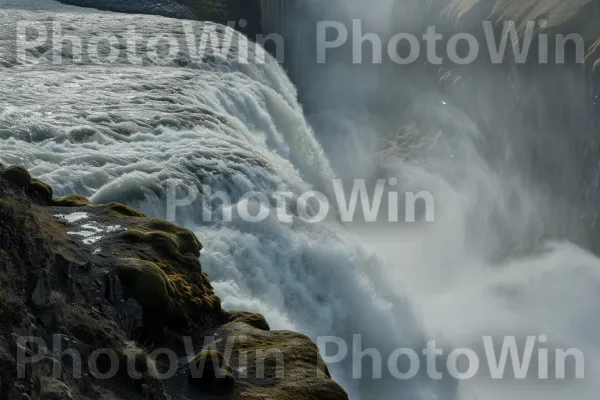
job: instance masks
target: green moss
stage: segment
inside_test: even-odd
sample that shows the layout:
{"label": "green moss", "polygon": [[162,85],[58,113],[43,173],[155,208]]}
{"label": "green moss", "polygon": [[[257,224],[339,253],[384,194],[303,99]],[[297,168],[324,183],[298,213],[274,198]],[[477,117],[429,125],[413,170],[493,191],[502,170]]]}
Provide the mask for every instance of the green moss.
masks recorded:
{"label": "green moss", "polygon": [[[169,327],[173,329],[186,329],[190,326],[212,318],[216,314],[221,315],[221,303],[219,298],[214,295],[207,277],[203,274],[199,260],[201,244],[192,232],[165,221],[147,218],[135,218],[125,222],[128,230],[118,234],[125,244],[125,250],[133,257],[133,261],[125,262],[118,273],[122,280],[128,296],[135,298],[144,310],[144,319],[150,324]],[[161,317],[157,318],[158,313]]]}
{"label": "green moss", "polygon": [[147,219],[138,225],[141,230],[148,231],[161,231],[172,235],[178,246],[182,254],[190,253],[198,257],[202,246],[197,237],[190,230],[182,228],[169,222],[157,219]]}
{"label": "green moss", "polygon": [[196,388],[206,390],[213,390],[228,391],[234,388],[235,383],[235,379],[232,373],[233,369],[229,362],[226,360],[222,354],[214,350],[203,350],[194,357],[189,363],[188,378],[188,383]]}
{"label": "green moss", "polygon": [[53,378],[47,377],[40,377],[39,381],[40,387],[40,394],[39,398],[43,400],[63,399],[64,400],[74,400],[69,387],[63,382]]}
{"label": "green moss", "polygon": [[53,205],[60,207],[82,207],[91,204],[91,203],[86,197],[78,195],[69,195],[53,199]]}
{"label": "green moss", "polygon": [[[139,227],[126,232],[121,236],[130,241],[136,243],[146,243],[170,257],[177,257],[183,254],[192,254],[198,257],[201,249],[201,245],[198,239],[191,231],[177,227],[177,226],[163,222],[157,223],[156,220],[152,220]],[[160,230],[153,230],[156,228],[165,228]]]}
{"label": "green moss", "polygon": [[51,187],[47,184],[37,179],[32,179],[29,185],[27,193],[33,196],[37,197],[42,200],[46,203],[51,203],[53,198],[53,191]]}
{"label": "green moss", "polygon": [[130,258],[121,259],[116,271],[123,285],[125,297],[135,299],[141,306],[143,310],[145,323],[150,326],[168,326],[175,329],[183,329],[194,323],[200,322],[210,313],[221,310],[221,303],[219,298],[213,294],[211,286],[205,283],[201,273],[197,272],[183,271],[178,264],[164,261]]}
{"label": "green moss", "polygon": [[120,203],[111,203],[101,206],[107,209],[110,214],[116,217],[146,217],[144,214],[130,207]]}
{"label": "green moss", "polygon": [[67,236],[63,229],[52,215],[46,213],[40,208],[27,202],[19,201],[15,198],[0,198],[0,220],[7,225],[11,226],[23,232],[22,234],[31,238],[43,239],[46,243],[50,244],[59,238],[64,238]]}
{"label": "green moss", "polygon": [[12,166],[0,172],[0,176],[4,179],[7,180],[24,189],[28,195],[35,197],[47,203],[51,202],[53,193],[52,188],[47,184],[37,179],[33,179],[27,169],[21,166]]}
{"label": "green moss", "polygon": [[126,298],[134,298],[141,306],[143,310],[145,321],[152,323],[159,323],[164,321],[165,311],[169,309],[171,304],[171,295],[174,291],[167,276],[159,266],[154,263],[147,261],[135,259],[121,259],[122,264],[118,266],[117,273],[124,287],[124,294]]}
{"label": "green moss", "polygon": [[146,232],[139,229],[132,229],[123,233],[122,237],[127,240],[134,243],[145,243],[150,245],[153,249],[157,250],[170,257],[176,257],[181,253],[175,236],[166,232],[158,231],[154,231]]}
{"label": "green moss", "polygon": [[266,320],[264,316],[260,314],[256,314],[245,312],[230,312],[228,318],[230,322],[239,322],[247,324],[255,328],[266,331],[270,331],[270,327]]}
{"label": "green moss", "polygon": [[4,179],[10,181],[18,186],[27,189],[31,181],[31,176],[28,171],[24,167],[20,166],[12,166],[0,172],[0,176]]}
{"label": "green moss", "polygon": [[214,310],[220,310],[221,308],[221,300],[218,296],[214,295],[208,295],[203,298],[204,304],[204,305],[207,309]]}
{"label": "green moss", "polygon": [[93,313],[88,310],[67,303],[65,307],[62,311],[64,318],[62,324],[69,332],[82,342],[94,348],[109,348],[113,349],[121,343],[121,332],[118,327],[111,323],[113,321],[100,319]]}
{"label": "green moss", "polygon": [[117,350],[117,354],[120,361],[120,371],[125,374],[129,371],[130,365],[133,365],[135,371],[143,375],[157,378],[158,374],[154,360],[150,358],[145,351],[137,347],[134,342],[129,342],[127,345]]}
{"label": "green moss", "polygon": [[[343,389],[332,380],[327,366],[320,356],[317,346],[307,337],[297,333],[286,331],[264,331],[253,328],[243,323],[231,323],[224,327],[226,338],[223,340],[234,344],[230,360],[235,368],[243,367],[248,380],[243,380],[244,397],[257,398],[307,400],[314,399],[347,400],[348,396]],[[259,381],[254,379],[260,377]]]}

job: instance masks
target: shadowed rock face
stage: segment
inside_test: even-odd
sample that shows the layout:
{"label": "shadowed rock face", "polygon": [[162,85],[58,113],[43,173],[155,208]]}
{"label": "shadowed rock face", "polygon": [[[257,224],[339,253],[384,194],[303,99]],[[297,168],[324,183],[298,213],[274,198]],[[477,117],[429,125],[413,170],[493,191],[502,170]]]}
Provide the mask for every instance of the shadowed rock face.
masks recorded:
{"label": "shadowed rock face", "polygon": [[[19,167],[0,169],[0,399],[20,399],[26,393],[30,398],[93,399],[165,399],[167,395],[179,399],[210,398],[347,399],[345,392],[332,381],[315,345],[306,337],[297,333],[271,331],[263,316],[239,312],[229,313],[223,310],[199,261],[201,245],[193,233],[166,222],[150,218],[122,204],[96,205],[79,196],[55,198],[50,187],[32,178],[26,169]],[[33,363],[23,363],[24,378],[17,375],[18,348],[28,348],[33,355],[40,351],[31,343],[19,344],[19,337],[34,336],[46,342],[50,351]],[[101,347],[115,353],[115,360],[97,358],[98,371],[89,366],[88,360],[93,351]],[[59,352],[74,349],[84,359],[80,372],[69,356],[55,361],[54,349]],[[147,355],[159,347],[176,355],[170,360]],[[99,379],[95,372],[106,373],[114,365],[115,373],[107,380]],[[173,368],[171,379],[159,379],[165,368]],[[223,379],[217,375],[219,371],[225,371]],[[199,363],[207,368],[198,372]],[[130,374],[131,365],[138,374]],[[211,350],[201,352],[205,345]],[[62,371],[57,377],[53,371]]]}
{"label": "shadowed rock face", "polygon": [[[70,5],[123,13],[156,15],[173,18],[216,22],[224,24],[235,23],[235,28],[253,38],[258,34],[262,33],[261,14],[259,0],[130,0],[126,1],[116,0],[57,0],[62,3]],[[240,25],[241,20],[246,22]]]}
{"label": "shadowed rock face", "polygon": [[75,6],[94,8],[101,10],[125,13],[157,15],[162,16],[181,19],[195,19],[194,13],[185,6],[173,0],[130,0],[126,1],[116,0],[58,0],[62,3]]}

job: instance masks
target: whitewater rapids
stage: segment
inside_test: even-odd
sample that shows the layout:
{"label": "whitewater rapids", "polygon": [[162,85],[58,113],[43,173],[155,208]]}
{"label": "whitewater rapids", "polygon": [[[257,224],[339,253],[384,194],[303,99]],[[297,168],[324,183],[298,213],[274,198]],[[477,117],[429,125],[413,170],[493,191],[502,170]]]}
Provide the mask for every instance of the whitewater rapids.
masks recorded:
{"label": "whitewater rapids", "polygon": [[[180,21],[157,17],[114,14],[59,5],[50,1],[27,2],[4,0],[0,2],[2,61],[0,88],[0,163],[25,165],[34,176],[51,184],[57,195],[76,193],[101,203],[116,201],[126,203],[152,216],[166,218],[168,182],[200,187],[207,180],[213,190],[227,191],[235,204],[248,191],[264,192],[274,204],[279,190],[290,191],[297,196],[314,188],[325,191],[335,175],[296,98],[296,90],[280,66],[267,55],[266,64],[245,64],[239,50],[240,42],[255,51],[244,38],[226,28],[210,24],[220,36],[228,32],[238,38],[229,55],[200,61],[150,62],[138,67],[122,60],[105,65],[63,63],[17,64],[12,57],[15,52],[14,21],[58,21],[70,34],[88,38],[112,32],[124,40],[131,25],[144,37],[166,32],[180,38],[185,34]],[[472,249],[477,245],[466,240],[467,218],[484,181],[489,203],[495,200],[493,173],[485,168],[464,176],[465,184],[451,185],[442,176],[408,165],[398,165],[395,174],[403,181],[435,193],[440,212],[434,224],[413,229],[347,229],[335,222],[311,225],[296,217],[290,225],[271,217],[261,223],[218,220],[202,221],[202,209],[193,206],[177,209],[177,223],[194,230],[205,246],[200,258],[225,308],[264,313],[273,329],[293,329],[313,337],[336,336],[351,340],[353,334],[362,334],[363,347],[376,347],[383,355],[406,345],[417,348],[430,339],[442,340],[448,346],[466,345],[484,334],[545,334],[560,344],[585,350],[587,376],[592,377],[599,353],[600,260],[569,243],[557,244],[540,256],[512,261],[499,269]],[[494,400],[512,395],[525,399],[595,399],[600,383],[591,378],[581,382],[544,384],[432,381],[420,377],[409,382],[352,379],[352,359],[332,366],[333,376],[347,389],[352,399],[429,399]],[[36,49],[41,57],[52,49]]]}

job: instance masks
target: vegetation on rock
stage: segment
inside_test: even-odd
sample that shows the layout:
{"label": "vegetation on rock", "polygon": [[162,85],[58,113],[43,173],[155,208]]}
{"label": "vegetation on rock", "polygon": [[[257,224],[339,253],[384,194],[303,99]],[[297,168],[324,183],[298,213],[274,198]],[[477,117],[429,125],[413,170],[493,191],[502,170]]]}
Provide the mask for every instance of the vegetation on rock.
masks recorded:
{"label": "vegetation on rock", "polygon": [[[52,188],[31,176],[24,167],[10,167],[0,171],[0,350],[0,398],[9,400],[25,398],[64,399],[138,399],[165,400],[168,393],[184,400],[196,399],[205,391],[218,391],[223,398],[236,399],[273,398],[314,399],[347,399],[346,393],[325,374],[317,379],[315,369],[326,372],[315,345],[303,336],[286,332],[270,331],[264,316],[240,312],[225,313],[199,261],[201,243],[192,232],[167,222],[149,218],[127,206],[115,203],[97,206],[81,196],[52,197]],[[61,345],[88,356],[96,349],[111,349],[116,355],[116,374],[109,380],[96,379],[84,360],[81,378],[75,376],[73,364],[66,359],[57,360],[64,374],[58,379],[52,375],[55,359],[48,355],[26,368],[26,379],[17,379],[14,361],[17,345],[12,334],[16,331],[25,336],[37,336],[53,347],[53,335],[59,334]],[[200,351],[190,365],[180,365],[181,373],[166,381],[159,380],[158,361],[148,355],[158,347],[171,347],[181,359],[189,354],[180,344],[183,335],[188,335],[201,345],[207,336],[219,335],[226,343],[232,337],[234,361],[225,360],[223,349]],[[277,385],[268,389],[259,377],[239,375],[241,352],[255,350],[284,354],[283,364],[274,363],[267,357],[265,379],[271,379],[277,368],[285,368],[286,376],[278,378]],[[85,222],[115,228],[105,232],[90,246],[81,236],[71,234],[81,226],[63,217],[74,213],[83,216]],[[109,372],[114,365],[110,357],[99,357],[96,362],[100,374]],[[251,343],[242,344],[241,336],[252,337]],[[203,364],[200,375],[189,375]],[[220,370],[225,379],[213,379]],[[248,367],[249,372],[257,373],[256,367]],[[130,375],[132,365],[137,375]]]}
{"label": "vegetation on rock", "polygon": [[232,367],[222,354],[217,351],[211,350],[204,350],[199,353],[190,361],[188,369],[188,382],[193,386],[201,390],[218,391],[228,391],[232,389],[235,384],[235,380]]}

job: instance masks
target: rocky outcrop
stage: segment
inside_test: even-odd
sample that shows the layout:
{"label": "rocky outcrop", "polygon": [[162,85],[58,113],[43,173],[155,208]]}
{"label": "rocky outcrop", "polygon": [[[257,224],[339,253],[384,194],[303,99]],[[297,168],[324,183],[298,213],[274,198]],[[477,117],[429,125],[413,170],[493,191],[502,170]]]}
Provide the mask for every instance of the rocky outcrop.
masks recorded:
{"label": "rocky outcrop", "polygon": [[176,0],[189,8],[195,16],[195,19],[202,21],[211,21],[232,26],[237,30],[247,35],[254,40],[258,34],[262,33],[263,29],[261,21],[261,13],[260,0]]}
{"label": "rocky outcrop", "polygon": [[126,1],[116,0],[59,0],[61,3],[81,7],[93,8],[101,10],[123,13],[157,15],[167,17],[182,19],[195,19],[195,15],[190,9],[174,0],[130,0]]}
{"label": "rocky outcrop", "polygon": [[140,14],[155,15],[173,18],[215,22],[232,26],[237,30],[247,35],[254,40],[257,35],[263,32],[261,17],[261,8],[259,0],[130,0],[126,1],[116,0],[57,0],[62,3],[70,5],[108,11],[133,14]]}
{"label": "rocky outcrop", "polygon": [[228,399],[347,399],[344,390],[332,381],[315,345],[305,336],[291,332],[271,331],[263,316],[223,310],[199,261],[201,244],[192,232],[163,221],[149,218],[122,204],[95,205],[80,196],[54,197],[50,187],[31,177],[23,167],[0,169],[0,399],[167,399],[223,398]]}

